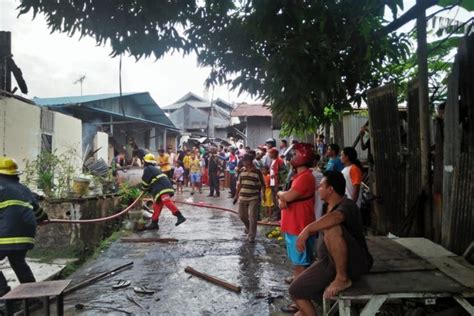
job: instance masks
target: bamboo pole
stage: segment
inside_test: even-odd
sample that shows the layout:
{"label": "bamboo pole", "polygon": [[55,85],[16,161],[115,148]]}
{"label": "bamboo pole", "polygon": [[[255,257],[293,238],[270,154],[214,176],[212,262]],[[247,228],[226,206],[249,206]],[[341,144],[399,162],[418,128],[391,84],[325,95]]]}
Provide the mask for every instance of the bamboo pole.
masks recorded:
{"label": "bamboo pole", "polygon": [[133,243],[145,243],[150,242],[167,243],[178,242],[178,239],[172,238],[161,238],[157,237],[141,238],[131,238],[126,237],[119,239],[122,241],[120,242]]}
{"label": "bamboo pole", "polygon": [[107,271],[81,282],[69,288],[68,288],[64,291],[64,295],[66,295],[81,288],[91,284],[108,276],[113,275],[118,272],[133,265],[133,262],[130,262],[126,264],[116,268],[112,270]]}
{"label": "bamboo pole", "polygon": [[237,293],[241,293],[241,287],[230,283],[221,279],[212,276],[198,271],[189,266],[185,268],[185,272],[191,274],[207,281],[215,284]]}

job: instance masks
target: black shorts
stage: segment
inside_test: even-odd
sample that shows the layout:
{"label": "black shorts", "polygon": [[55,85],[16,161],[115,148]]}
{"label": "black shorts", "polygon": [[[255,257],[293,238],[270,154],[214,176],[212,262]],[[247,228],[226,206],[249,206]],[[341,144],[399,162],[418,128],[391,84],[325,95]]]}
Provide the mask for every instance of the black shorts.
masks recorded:
{"label": "black shorts", "polygon": [[[324,242],[324,233],[320,232],[317,243],[318,255],[318,260],[300,274],[290,285],[289,292],[292,299],[301,299],[321,301],[325,288],[335,279],[336,273],[335,265]],[[347,244],[348,254],[348,274],[351,281],[355,281],[370,270],[372,263],[371,257],[362,248],[342,224],[341,226],[344,238]]]}

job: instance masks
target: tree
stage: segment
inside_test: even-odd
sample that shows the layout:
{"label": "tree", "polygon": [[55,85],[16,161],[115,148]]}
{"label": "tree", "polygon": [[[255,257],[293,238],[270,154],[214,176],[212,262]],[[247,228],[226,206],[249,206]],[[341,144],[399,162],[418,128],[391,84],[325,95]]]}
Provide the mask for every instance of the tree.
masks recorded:
{"label": "tree", "polygon": [[314,122],[324,118],[324,112],[328,105],[336,111],[349,108],[353,102],[360,104],[366,90],[379,84],[379,78],[373,74],[379,65],[396,63],[408,53],[408,45],[404,36],[392,33],[381,35],[377,31],[384,27],[384,11],[387,4],[395,15],[402,4],[402,0],[312,0],[246,0],[236,1],[226,0],[202,1],[104,0],[22,0],[19,9],[21,15],[33,10],[34,15],[43,12],[52,31],[66,32],[71,35],[78,31],[82,35],[93,36],[100,45],[109,42],[112,48],[112,57],[126,52],[138,58],[152,56],[159,58],[167,51],[178,50],[185,53],[196,51],[200,65],[213,67],[207,84],[228,83],[231,87],[263,99],[272,106],[273,113],[290,126],[303,130],[314,125]]}

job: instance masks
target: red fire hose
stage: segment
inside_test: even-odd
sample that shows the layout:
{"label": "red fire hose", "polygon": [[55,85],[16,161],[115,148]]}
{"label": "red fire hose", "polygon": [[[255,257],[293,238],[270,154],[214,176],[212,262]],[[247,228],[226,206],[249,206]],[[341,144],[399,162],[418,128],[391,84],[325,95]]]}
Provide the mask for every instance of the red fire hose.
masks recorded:
{"label": "red fire hose", "polygon": [[[138,198],[131,204],[128,207],[116,214],[106,217],[94,219],[78,220],[52,219],[44,222],[41,224],[57,224],[61,223],[74,224],[95,223],[102,222],[114,219],[123,215],[132,209],[141,199],[144,194],[143,191]],[[238,213],[234,210],[205,203],[201,202],[195,203],[191,202],[177,201],[176,200],[173,202],[180,204],[189,205],[199,207],[215,209],[233,213],[238,215]],[[265,226],[281,226],[276,222],[263,222],[259,221],[257,224]]]}
{"label": "red fire hose", "polygon": [[59,223],[76,224],[89,223],[95,223],[102,222],[114,219],[126,213],[136,205],[141,199],[144,194],[143,191],[132,204],[131,203],[128,207],[116,214],[106,217],[94,219],[78,220],[72,220],[54,219],[48,220],[42,223],[42,224]]}
{"label": "red fire hose", "polygon": [[[192,206],[203,207],[207,208],[216,209],[233,213],[237,215],[238,215],[238,212],[234,210],[222,207],[216,206],[202,202],[198,202],[198,203],[191,202],[177,201],[176,200],[173,202],[180,204],[190,205]],[[279,226],[281,225],[277,222],[265,222],[259,221],[258,224],[264,226]]]}

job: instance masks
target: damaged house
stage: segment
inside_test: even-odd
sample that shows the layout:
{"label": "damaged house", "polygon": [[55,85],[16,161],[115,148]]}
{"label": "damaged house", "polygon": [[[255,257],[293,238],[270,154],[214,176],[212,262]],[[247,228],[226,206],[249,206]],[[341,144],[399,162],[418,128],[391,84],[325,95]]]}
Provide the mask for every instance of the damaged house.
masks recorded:
{"label": "damaged house", "polygon": [[224,139],[227,139],[227,129],[230,124],[230,113],[233,108],[231,104],[219,98],[212,102],[191,92],[189,92],[174,103],[162,109],[169,114],[169,118],[174,124],[178,128],[184,133],[190,134],[194,136],[207,136]]}
{"label": "damaged house", "polygon": [[175,148],[179,131],[153,99],[148,92],[135,93],[109,94],[76,96],[72,97],[42,98],[34,98],[34,102],[44,108],[70,115],[82,120],[82,152],[97,151],[96,158],[102,158],[109,163],[113,158],[127,142],[131,137],[139,147],[148,149],[155,154],[158,149],[171,145]]}
{"label": "damaged house", "polygon": [[279,136],[281,123],[273,117],[270,106],[262,104],[255,104],[241,103],[231,112],[232,122],[232,126],[231,133],[234,138],[244,140],[247,146],[254,148],[265,143],[268,138],[274,138],[279,142]]}

